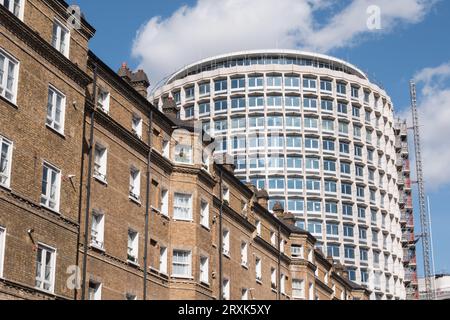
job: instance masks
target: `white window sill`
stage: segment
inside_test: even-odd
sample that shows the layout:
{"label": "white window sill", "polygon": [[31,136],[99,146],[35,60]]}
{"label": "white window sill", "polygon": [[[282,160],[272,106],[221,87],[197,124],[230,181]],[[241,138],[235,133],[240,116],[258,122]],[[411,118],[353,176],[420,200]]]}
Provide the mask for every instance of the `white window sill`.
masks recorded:
{"label": "white window sill", "polygon": [[206,281],[200,281],[201,284],[206,286],[209,287],[210,285],[210,283]]}
{"label": "white window sill", "polygon": [[176,164],[187,165],[191,165],[194,163],[190,162],[187,162],[175,161]]}
{"label": "white window sill", "polygon": [[52,212],[59,215],[61,214],[59,211],[59,209],[53,209],[48,206],[44,204],[41,204],[41,207],[51,211]]}
{"label": "white window sill", "polygon": [[97,110],[98,110],[107,115],[109,115],[109,110],[107,110],[101,107],[97,106]]}
{"label": "white window sill", "polygon": [[258,279],[256,279],[256,282],[261,285],[263,285],[263,284],[262,280]]}
{"label": "white window sill", "polygon": [[192,223],[195,221],[191,219],[189,219],[173,218],[173,221],[176,222],[187,222]]}
{"label": "white window sill", "polygon": [[54,289],[50,290],[45,290],[37,287],[33,287],[36,288],[34,289],[45,294],[55,295],[53,294],[55,294]]}
{"label": "white window sill", "polygon": [[248,264],[249,263],[242,263],[241,265],[243,268],[248,270],[249,269]]}
{"label": "white window sill", "polygon": [[106,252],[105,248],[104,250],[104,245],[102,246],[96,245],[98,244],[91,243],[90,245],[92,249],[94,249],[102,252]]}
{"label": "white window sill", "polygon": [[50,125],[46,123],[46,127],[50,130],[57,134],[58,135],[64,138],[65,138],[64,130],[58,130]]}
{"label": "white window sill", "polygon": [[7,184],[1,184],[0,182],[0,187],[7,190],[8,191],[12,191],[12,190],[9,183]]}
{"label": "white window sill", "polygon": [[161,210],[157,208],[156,208],[153,206],[149,207],[151,208],[151,210],[155,211],[157,213],[161,214]]}
{"label": "white window sill", "polygon": [[140,206],[142,205],[142,202],[138,199],[134,197],[130,196],[129,195],[129,200],[135,203]]}
{"label": "white window sill", "polygon": [[140,267],[139,263],[129,260],[127,260],[127,263],[135,267]]}
{"label": "white window sill", "polygon": [[96,180],[100,183],[104,185],[108,185],[108,183],[106,179],[94,174],[94,176],[93,176],[95,180]]}
{"label": "white window sill", "polygon": [[203,224],[201,224],[201,227],[207,230],[207,231],[211,231],[210,227]]}
{"label": "white window sill", "polygon": [[171,277],[175,279],[186,280],[193,280],[195,279],[191,276],[181,275],[171,275]]}

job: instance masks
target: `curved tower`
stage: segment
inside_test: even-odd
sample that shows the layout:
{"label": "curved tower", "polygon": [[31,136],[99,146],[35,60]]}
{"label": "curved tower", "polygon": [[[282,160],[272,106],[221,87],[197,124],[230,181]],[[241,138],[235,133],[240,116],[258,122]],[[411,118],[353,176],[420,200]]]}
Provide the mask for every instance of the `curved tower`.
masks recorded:
{"label": "curved tower", "polygon": [[271,197],[269,209],[278,201],[296,217],[298,226],[311,232],[319,241],[318,247],[347,267],[350,279],[367,286],[373,293],[372,299],[405,299],[402,236],[400,217],[397,160],[393,105],[390,98],[384,90],[370,81],[363,72],[351,64],[329,56],[289,50],[264,50],[241,52],[209,58],[190,65],[173,74],[152,96],[152,101],[161,108],[165,98],[172,97],[179,107],[181,119],[201,120],[203,128],[220,142],[215,152],[232,154],[235,159],[236,175],[244,182],[251,181],[260,189],[266,189]]}

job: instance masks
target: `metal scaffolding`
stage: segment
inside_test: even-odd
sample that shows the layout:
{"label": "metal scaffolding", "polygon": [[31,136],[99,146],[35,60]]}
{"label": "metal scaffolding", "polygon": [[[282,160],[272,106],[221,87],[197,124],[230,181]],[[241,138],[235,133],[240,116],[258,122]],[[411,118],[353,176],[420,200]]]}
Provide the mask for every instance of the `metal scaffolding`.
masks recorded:
{"label": "metal scaffolding", "polygon": [[432,251],[431,246],[430,223],[427,211],[425,188],[423,171],[422,152],[420,135],[419,114],[418,116],[416,86],[415,82],[411,80],[410,84],[411,102],[413,122],[414,140],[415,145],[416,167],[419,202],[419,208],[421,228],[421,235],[423,251],[424,272],[426,297],[427,300],[434,300],[435,296],[432,286],[432,279],[433,275],[432,264]]}

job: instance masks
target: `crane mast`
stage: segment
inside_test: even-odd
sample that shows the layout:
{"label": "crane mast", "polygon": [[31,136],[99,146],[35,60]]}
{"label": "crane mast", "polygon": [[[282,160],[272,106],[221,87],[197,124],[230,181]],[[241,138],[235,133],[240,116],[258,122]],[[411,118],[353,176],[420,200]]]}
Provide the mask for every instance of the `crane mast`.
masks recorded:
{"label": "crane mast", "polygon": [[427,211],[425,188],[423,170],[422,152],[420,132],[419,116],[417,106],[417,100],[416,85],[414,81],[410,81],[410,88],[413,125],[415,149],[417,182],[418,188],[419,204],[419,208],[421,228],[421,235],[423,251],[424,272],[425,282],[426,300],[432,300],[435,298],[434,291],[432,287],[432,268],[430,224],[429,217]]}

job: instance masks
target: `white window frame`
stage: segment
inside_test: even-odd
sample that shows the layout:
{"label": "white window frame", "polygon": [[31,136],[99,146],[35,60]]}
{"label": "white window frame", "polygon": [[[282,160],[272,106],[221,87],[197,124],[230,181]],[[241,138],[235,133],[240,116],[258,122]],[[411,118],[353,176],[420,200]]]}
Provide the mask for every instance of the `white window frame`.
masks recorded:
{"label": "white window frame", "polygon": [[[59,52],[63,54],[67,59],[68,57],[69,59],[71,34],[69,29],[61,22],[57,19],[56,18],[53,22],[52,40],[51,43],[54,48]],[[63,50],[62,50],[61,46],[62,42],[62,34],[64,37],[65,46]],[[57,28],[56,31],[56,35],[55,32],[55,27]],[[64,34],[61,33],[64,32]]]}
{"label": "white window frame", "polygon": [[109,114],[110,110],[110,92],[104,89],[100,88],[98,90],[97,104],[97,108],[104,112],[104,113]]}
{"label": "white window frame", "polygon": [[141,199],[141,190],[140,192],[141,186],[141,171],[134,167],[130,167],[130,178],[129,197],[130,199],[139,203],[140,203]]}
{"label": "white window frame", "polygon": [[142,139],[143,129],[143,121],[141,117],[136,114],[133,114],[132,119],[132,132],[140,139]]}
{"label": "white window frame", "polygon": [[255,264],[256,281],[261,282],[262,282],[262,262],[261,258],[256,257]]}
{"label": "white window frame", "polygon": [[[98,180],[103,183],[107,183],[107,164],[108,152],[107,148],[98,143],[96,143],[94,149],[94,170],[93,174],[94,178]],[[97,153],[100,152],[100,154]]]}
{"label": "white window frame", "polygon": [[1,225],[0,227],[0,279],[3,278],[3,274],[4,262],[5,253],[6,233],[6,228],[3,228]]}
{"label": "white window frame", "polygon": [[209,204],[208,202],[204,200],[200,200],[200,224],[204,227],[208,229],[209,229],[209,216],[210,218],[209,209]]}
{"label": "white window frame", "polygon": [[200,268],[199,277],[200,282],[205,284],[209,285],[209,258],[205,256],[200,256]]}
{"label": "white window frame", "polygon": [[310,300],[314,300],[314,294],[315,290],[314,289],[314,285],[313,283],[309,283],[309,291],[308,296],[309,294],[308,299]]}
{"label": "white window frame", "polygon": [[280,292],[282,295],[286,295],[286,276],[282,273],[281,272],[280,281]]}
{"label": "white window frame", "polygon": [[276,268],[273,268],[272,266],[271,271],[271,287],[273,290],[277,289],[277,272]]}
{"label": "white window frame", "polygon": [[[13,146],[14,148],[13,142],[7,139],[0,135],[0,185],[6,188],[10,187],[11,180],[12,160]],[[3,153],[3,149],[5,145],[7,149],[6,155],[4,154]]]}
{"label": "white window frame", "polygon": [[[128,229],[128,235],[127,239],[128,243],[127,248],[127,261],[136,264],[138,263],[139,240],[139,233],[133,229]],[[129,236],[134,235],[134,238]]]}
{"label": "white window frame", "polygon": [[170,141],[165,139],[164,138],[162,145],[162,153],[163,157],[168,158],[169,160],[170,156]]}
{"label": "white window frame", "polygon": [[262,228],[262,224],[260,220],[256,220],[255,224],[256,226],[256,231],[258,236],[261,236]]}
{"label": "white window frame", "polygon": [[229,257],[230,255],[230,232],[227,228],[223,229],[222,240],[222,251],[224,255]]}
{"label": "white window frame", "polygon": [[271,244],[272,246],[276,246],[276,233],[272,231],[270,231],[270,238]]}
{"label": "white window frame", "polygon": [[[0,71],[1,69],[0,78],[0,96],[4,97],[7,100],[16,105],[17,101],[18,81],[20,64],[18,60],[1,48],[0,49],[0,55],[3,59],[3,65],[0,65]],[[9,70],[9,66],[11,63],[13,66],[12,74],[12,79]],[[7,89],[8,85],[8,81],[13,80],[10,86],[12,88]],[[5,95],[9,94],[11,97],[9,98]]]}
{"label": "white window frame", "polygon": [[[9,11],[21,20],[23,21],[24,15],[24,7],[25,3],[24,0],[13,0],[9,2],[9,7],[6,7]],[[14,6],[17,2],[19,5],[19,12],[15,12],[14,7]],[[0,0],[0,5],[4,5],[4,0]]]}
{"label": "white window frame", "polygon": [[160,210],[161,214],[167,217],[169,216],[169,190],[165,188],[164,187],[161,191],[161,206]]}
{"label": "white window frame", "polygon": [[[172,261],[172,277],[176,278],[180,278],[191,279],[192,277],[192,251],[188,250],[176,249],[173,250]],[[183,266],[187,268],[188,272],[189,273],[183,274],[177,274],[174,272],[175,268],[174,269],[175,264]],[[179,262],[181,261],[175,261],[175,252],[184,253],[182,254],[187,254],[186,257],[187,261]]]}
{"label": "white window frame", "polygon": [[126,296],[126,300],[131,301],[135,301],[137,300],[137,296],[133,294],[129,293],[127,293]]}
{"label": "white window frame", "polygon": [[246,269],[248,266],[248,243],[243,241],[242,243],[241,241],[241,266],[245,267]]}
{"label": "white window frame", "polygon": [[292,245],[291,248],[291,257],[294,259],[303,259],[304,257],[304,253],[303,246],[297,245]]}
{"label": "white window frame", "polygon": [[[103,213],[94,210],[92,214],[91,229],[91,246],[101,250],[104,250],[104,234],[105,216]],[[94,224],[94,221],[96,221],[96,224]]]}
{"label": "white window frame", "polygon": [[[89,281],[88,294],[88,299],[90,300],[94,300],[98,301],[102,299],[102,283],[96,282],[91,280]],[[95,285],[95,293],[94,291],[92,298],[94,299],[91,299],[92,290],[91,289],[91,284]]]}
{"label": "white window frame", "polygon": [[249,289],[245,288],[242,288],[241,295],[241,299],[242,301],[246,301],[249,300]]}
{"label": "white window frame", "polygon": [[[38,243],[38,248],[36,253],[35,280],[35,288],[44,291],[52,293],[54,292],[55,286],[56,253],[56,249],[41,243]],[[40,267],[40,272],[38,272],[38,264],[45,265],[45,256],[50,253],[50,266],[51,270],[50,274],[49,279],[45,280],[45,268]],[[42,260],[38,261],[38,256],[40,250],[41,252],[41,259]],[[49,285],[49,289],[44,289],[45,284]],[[40,284],[37,284],[39,280]]]}
{"label": "white window frame", "polygon": [[[40,201],[41,205],[55,212],[59,212],[60,206],[61,179],[61,171],[56,167],[52,165],[47,162],[43,162],[43,173],[46,167],[47,171],[47,177],[45,177],[46,185],[46,193],[41,195]],[[53,173],[56,175],[55,180],[55,184],[53,187],[51,184],[51,176]],[[54,192],[54,196],[52,200],[51,193],[52,188],[55,188]],[[44,174],[42,180],[41,191],[44,183]],[[52,206],[52,202],[54,203]]]}
{"label": "white window frame", "polygon": [[230,279],[226,278],[224,278],[223,281],[223,287],[222,285],[223,290],[222,294],[223,300],[230,300],[230,291],[231,283]]}
{"label": "white window frame", "polygon": [[193,150],[191,145],[188,145],[180,144],[175,147],[175,162],[185,164],[192,164],[193,160]]}
{"label": "white window frame", "polygon": [[222,189],[222,193],[223,201],[228,201],[229,203],[230,199],[230,188],[228,186],[224,185]]}
{"label": "white window frame", "polygon": [[[192,206],[192,194],[188,194],[175,192],[174,194],[173,207],[173,218],[174,220],[183,221],[193,221]],[[188,198],[187,204],[182,206],[176,202],[178,198]],[[185,211],[185,215],[178,215],[178,209],[184,210]]]}
{"label": "white window frame", "polygon": [[[47,113],[46,120],[46,125],[50,128],[56,131],[61,134],[64,134],[65,120],[66,100],[66,96],[60,91],[53,86],[49,84],[48,93]],[[56,120],[56,115],[58,108],[57,102],[59,97],[61,105],[59,106],[60,118],[58,122]]]}
{"label": "white window frame", "polygon": [[168,248],[164,246],[160,246],[159,255],[159,271],[162,275],[163,274],[167,275],[168,271]]}
{"label": "white window frame", "polygon": [[[292,282],[292,295],[294,299],[305,299],[305,281],[302,279],[293,279]],[[295,283],[298,283],[299,285],[300,286],[296,286]],[[296,293],[300,293],[301,294],[296,294]]]}

